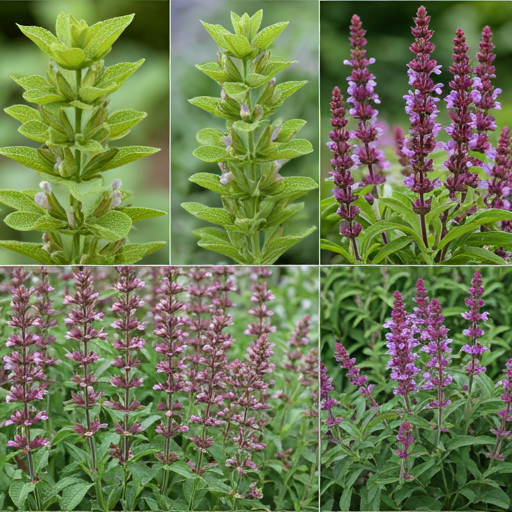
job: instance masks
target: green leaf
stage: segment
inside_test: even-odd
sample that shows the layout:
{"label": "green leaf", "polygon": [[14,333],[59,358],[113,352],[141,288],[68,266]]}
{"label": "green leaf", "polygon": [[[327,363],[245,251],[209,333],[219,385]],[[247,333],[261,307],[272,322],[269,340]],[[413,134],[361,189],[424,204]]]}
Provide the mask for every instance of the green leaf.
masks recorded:
{"label": "green leaf", "polygon": [[122,166],[160,151],[160,149],[151,147],[141,146],[126,146],[128,147],[118,148],[119,150],[115,157],[95,172],[100,172],[105,171]]}
{"label": "green leaf", "polygon": [[356,262],[355,258],[345,249],[341,246],[329,240],[325,239],[321,239],[321,250],[328,250],[336,253],[342,255],[346,259],[352,264],[355,264]]}
{"label": "green leaf", "polygon": [[109,140],[115,140],[123,137],[129,133],[130,129],[147,116],[146,112],[140,112],[133,110],[121,110],[115,112],[108,117],[107,122],[110,128]]}
{"label": "green leaf", "polygon": [[216,146],[202,146],[193,151],[193,155],[197,158],[205,162],[211,163],[225,161],[227,160],[229,156],[226,149]]}
{"label": "green leaf", "polygon": [[65,101],[65,97],[60,95],[56,93],[54,88],[50,87],[35,89],[28,91],[23,94],[23,97],[26,101],[38,104],[43,106],[52,103]]}
{"label": "green leaf", "polygon": [[100,238],[111,241],[121,240],[127,236],[132,226],[132,221],[128,215],[119,211],[111,210],[105,214],[92,222],[85,224],[85,227],[91,230],[94,234]]}
{"label": "green leaf", "polygon": [[318,188],[317,183],[312,178],[306,177],[287,177],[275,183],[270,189],[264,190],[273,199],[280,199],[287,198],[292,201],[308,193],[309,192]]}
{"label": "green leaf", "polygon": [[51,57],[53,56],[53,47],[61,48],[65,47],[51,32],[41,27],[33,26],[24,26],[17,24],[18,28],[41,49],[45,53]]}
{"label": "green leaf", "polygon": [[310,142],[305,139],[296,139],[289,142],[283,143],[272,143],[267,151],[262,154],[267,158],[272,159],[289,159],[301,156],[313,152],[313,148]]}
{"label": "green leaf", "polygon": [[61,499],[59,500],[59,504],[62,510],[72,510],[79,505],[84,498],[88,491],[94,484],[90,483],[79,483],[81,484],[76,484],[66,487],[63,491]]}
{"label": "green leaf", "polygon": [[107,68],[104,73],[101,80],[97,85],[103,87],[105,83],[108,83],[112,81],[116,82],[118,88],[145,62],[145,59],[141,59],[134,63],[119,63],[114,65]]}
{"label": "green leaf", "polygon": [[512,249],[512,233],[505,232],[499,231],[491,231],[489,232],[477,232],[472,234],[465,240],[464,244],[472,246],[488,246],[501,247],[505,249]]}
{"label": "green leaf", "polygon": [[276,86],[275,90],[280,98],[280,102],[284,101],[284,100],[290,96],[306,84],[307,84],[307,81],[292,81],[288,82],[284,82]]}
{"label": "green leaf", "polygon": [[[266,228],[279,225],[283,223],[292,216],[301,211],[304,207],[304,203],[296,203],[288,204],[287,207],[274,209],[271,214],[267,216],[265,227]],[[271,201],[273,199],[268,199]]]}
{"label": "green leaf", "polygon": [[190,181],[215,192],[222,195],[226,195],[228,192],[228,187],[220,182],[220,176],[215,174],[209,173],[196,173],[189,178],[189,182]]}
{"label": "green leaf", "polygon": [[[463,246],[460,250],[460,254],[456,254],[444,262],[447,264],[463,264],[469,262],[475,262],[493,265],[506,265],[507,263],[503,258],[488,250],[477,247]],[[463,263],[457,263],[463,261]]]}
{"label": "green leaf", "polygon": [[13,190],[0,190],[0,202],[4,204],[9,207],[19,211],[36,213],[41,215],[45,214],[45,210],[37,204],[36,205],[35,201],[26,194],[22,192]]}
{"label": "green leaf", "polygon": [[300,242],[316,230],[316,227],[304,227],[299,229],[298,229],[293,233],[283,237],[273,240],[266,249],[262,259],[261,264],[269,265],[274,263],[281,255],[293,246]]}
{"label": "green leaf", "polygon": [[189,465],[182,461],[175,461],[172,465],[163,467],[167,470],[173,472],[188,479],[195,479],[200,477],[194,473],[192,471]]}
{"label": "green leaf", "polygon": [[381,198],[380,202],[402,217],[415,231],[420,232],[420,225],[419,216],[413,212],[412,207],[407,205],[396,199],[392,198]]}
{"label": "green leaf", "polygon": [[281,33],[285,29],[289,22],[281,22],[269,26],[260,31],[251,41],[252,46],[258,49],[263,50],[267,49],[275,40]]}
{"label": "green leaf", "polygon": [[38,120],[31,120],[24,123],[18,128],[18,132],[24,136],[32,140],[39,142],[44,143],[48,140],[49,136],[48,127],[42,122]]}
{"label": "green leaf", "polygon": [[426,250],[425,246],[419,234],[413,229],[396,222],[381,220],[370,226],[364,230],[361,236],[361,243],[363,247],[362,251],[363,255],[367,252],[371,242],[375,237],[385,232],[398,230],[404,232],[402,233],[411,235],[414,240],[422,252]]}
{"label": "green leaf", "polygon": [[86,481],[76,477],[66,477],[59,479],[52,488],[52,495],[55,495],[59,493],[67,487],[78,484],[89,484]]}
{"label": "green leaf", "polygon": [[82,86],[79,92],[79,96],[80,100],[87,104],[91,104],[99,98],[106,95],[110,94],[118,89],[117,83],[113,81],[107,82],[102,81],[103,87]]}
{"label": "green leaf", "polygon": [[203,109],[204,110],[218,117],[225,118],[227,117],[218,109],[223,102],[221,98],[217,98],[205,96],[201,96],[203,97],[198,97],[188,100],[191,104]]}
{"label": "green leaf", "polygon": [[234,216],[226,210],[222,208],[214,208],[202,205],[198,203],[182,203],[182,207],[187,211],[198,218],[211,222],[211,223],[223,226],[232,226],[234,221]]}
{"label": "green leaf", "polygon": [[136,244],[127,244],[120,248],[115,255],[115,260],[116,264],[121,264],[130,265],[136,263],[146,256],[158,250],[166,245],[166,242],[150,242],[152,243]]}
{"label": "green leaf", "polygon": [[50,181],[61,185],[67,188],[75,200],[82,202],[82,212],[85,218],[92,214],[98,203],[103,192],[106,191],[111,190],[109,186],[105,186],[103,178],[96,178],[78,183],[73,181],[58,177],[52,177]]}
{"label": "green leaf", "polygon": [[29,493],[35,489],[36,485],[34,482],[25,483],[21,480],[14,480],[9,487],[9,495],[15,504],[19,509],[23,509],[24,505]]}
{"label": "green leaf", "polygon": [[41,116],[38,110],[35,109],[26,105],[14,105],[4,109],[7,114],[14,118],[22,123],[25,123],[32,120],[41,121]]}
{"label": "green leaf", "polygon": [[15,146],[13,147],[8,147],[0,148],[0,154],[1,154],[18,162],[27,167],[43,173],[54,174],[53,166],[46,161],[41,159],[37,150],[33,148],[20,146]]}
{"label": "green leaf", "polygon": [[375,256],[372,260],[372,264],[377,264],[384,260],[388,256],[396,252],[410,244],[413,240],[408,236],[402,236],[384,245]]}
{"label": "green leaf", "polygon": [[0,241],[0,246],[26,256],[30,257],[34,259],[40,263],[47,264],[52,264],[53,262],[49,253],[42,248],[42,244],[14,241]]}
{"label": "green leaf", "polygon": [[220,147],[225,149],[225,144],[223,138],[223,133],[219,130],[207,128],[199,131],[196,137],[197,141],[202,145],[207,146],[211,146],[211,145]]}
{"label": "green leaf", "polygon": [[231,82],[227,82],[223,84],[223,89],[227,95],[239,102],[243,101],[246,97],[247,93],[250,89],[247,85],[243,83]]}
{"label": "green leaf", "polygon": [[221,48],[227,49],[226,43],[224,39],[224,35],[228,35],[231,34],[229,31],[220,25],[214,25],[206,23],[201,21],[202,24],[207,31],[214,40],[219,46]]}
{"label": "green leaf", "polygon": [[262,19],[263,14],[263,10],[261,9],[255,13],[250,19],[250,26],[251,32],[250,34],[251,40],[255,37],[260,27]]}
{"label": "green leaf", "polygon": [[223,38],[226,49],[236,57],[242,59],[253,53],[253,48],[245,36],[236,34],[228,33],[223,35]]}
{"label": "green leaf", "polygon": [[81,69],[84,64],[86,59],[84,51],[80,48],[67,48],[63,49],[57,48],[53,48],[53,56],[54,58],[60,66],[66,69],[73,70]]}
{"label": "green leaf", "polygon": [[66,227],[67,222],[53,217],[51,216],[38,213],[22,212],[13,212],[6,217],[4,221],[8,226],[19,231],[30,231],[34,230],[39,231],[54,231]]}
{"label": "green leaf", "polygon": [[109,150],[99,154],[94,155],[87,163],[83,169],[81,175],[82,178],[88,178],[101,171],[102,167],[112,160],[119,152],[119,148],[110,148]]}
{"label": "green leaf", "polygon": [[292,119],[287,121],[283,124],[275,141],[278,142],[288,142],[294,138],[295,136],[306,123],[306,121],[299,119]]}
{"label": "green leaf", "polygon": [[229,78],[228,75],[217,62],[210,62],[202,64],[196,64],[196,68],[211,78],[215,80],[220,83],[224,82]]}
{"label": "green leaf", "polygon": [[124,208],[117,208],[116,211],[119,211],[127,215],[131,218],[132,222],[136,222],[147,219],[166,215],[168,214],[164,211],[149,208],[137,207],[128,207]]}
{"label": "green leaf", "polygon": [[118,38],[125,29],[133,20],[134,14],[114,18],[100,22],[92,26],[90,30],[95,33],[84,49],[86,56],[93,61],[104,57],[112,45]]}
{"label": "green leaf", "polygon": [[494,445],[496,440],[495,438],[488,436],[478,436],[462,435],[458,435],[446,443],[447,450],[455,450],[461,447],[465,446],[469,446],[487,444]]}

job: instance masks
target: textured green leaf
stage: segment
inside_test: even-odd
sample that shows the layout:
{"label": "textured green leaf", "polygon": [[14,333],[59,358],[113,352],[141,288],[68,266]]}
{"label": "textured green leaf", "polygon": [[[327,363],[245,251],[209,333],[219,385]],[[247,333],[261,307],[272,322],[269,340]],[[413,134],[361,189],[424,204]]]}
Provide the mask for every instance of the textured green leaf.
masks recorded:
{"label": "textured green leaf", "polygon": [[132,226],[132,221],[130,217],[124,213],[114,210],[109,210],[106,214],[90,223],[86,223],[86,228],[90,229],[95,235],[105,240],[114,241],[121,240],[127,236]]}
{"label": "textured green leaf", "polygon": [[45,210],[35,202],[33,198],[22,192],[13,190],[0,190],[0,202],[4,204],[9,207],[19,211],[36,213],[41,215],[45,214]]}
{"label": "textured green leaf", "polygon": [[49,31],[41,27],[33,26],[24,26],[17,24],[20,30],[40,48],[44,52],[49,56],[53,56],[53,47],[63,47],[64,45]]}
{"label": "textured green leaf", "polygon": [[40,172],[51,174],[54,174],[53,166],[46,161],[41,159],[37,150],[33,148],[20,146],[16,146],[12,147],[8,147],[0,148],[0,154],[1,154],[18,162],[25,166]]}
{"label": "textured green leaf", "polygon": [[33,482],[24,483],[22,480],[14,480],[11,484],[9,488],[9,495],[15,504],[19,509],[23,509],[26,500],[30,492],[32,492],[35,488],[36,484]]}
{"label": "textured green leaf", "polygon": [[265,228],[276,226],[282,224],[286,221],[291,217],[300,211],[304,208],[304,203],[295,203],[289,204],[285,207],[281,209],[276,209],[268,216]]}
{"label": "textured green leaf", "polygon": [[128,146],[126,147],[120,148],[116,156],[96,171],[99,172],[105,171],[122,166],[160,151],[160,149],[151,147],[141,146]]}
{"label": "textured green leaf", "polygon": [[58,94],[53,87],[48,87],[44,88],[34,89],[24,92],[23,97],[26,101],[38,104],[39,105],[45,105],[56,102],[62,102],[67,99],[63,96]]}
{"label": "textured green leaf", "polygon": [[[272,56],[267,63],[262,73],[263,74],[271,78],[275,76],[279,72],[284,69],[297,62],[298,61],[289,61],[285,59],[280,57]],[[281,94],[278,88],[276,94],[277,94],[276,98]]]}
{"label": "textured green leaf", "polygon": [[330,251],[341,255],[351,263],[351,264],[355,264],[356,262],[355,258],[343,247],[329,240],[321,239],[321,249]]}
{"label": "textured green leaf", "polygon": [[53,57],[61,67],[71,70],[81,69],[85,63],[86,57],[84,51],[80,48],[53,48]]}
{"label": "textured green leaf", "polygon": [[202,64],[197,64],[195,67],[206,75],[220,83],[225,82],[229,77],[228,75],[221,67],[217,62],[210,62]]}
{"label": "textured green leaf", "polygon": [[102,58],[109,50],[112,45],[126,28],[133,20],[134,14],[114,18],[100,22],[92,26],[90,30],[95,33],[84,49],[85,53],[89,59],[95,59]]}
{"label": "textured green leaf", "polygon": [[251,42],[252,46],[258,49],[263,50],[267,49],[275,40],[281,33],[285,29],[289,22],[281,22],[269,26],[263,29],[253,38]]}
{"label": "textured green leaf", "polygon": [[188,100],[191,104],[203,109],[219,117],[223,118],[227,117],[223,113],[219,111],[219,107],[222,103],[221,98],[217,98],[205,96],[201,97],[198,97]]}
{"label": "textured green leaf", "polygon": [[38,120],[31,120],[24,123],[18,128],[18,132],[24,136],[30,139],[39,142],[44,143],[49,139],[48,127],[42,122]]}
{"label": "textured green leaf", "polygon": [[41,121],[41,116],[38,110],[35,109],[26,105],[14,105],[3,110],[12,117],[22,123],[25,123],[32,120]]}
{"label": "textured green leaf", "polygon": [[223,140],[223,133],[219,130],[207,128],[199,131],[196,137],[197,141],[202,145],[207,145],[207,146],[211,145],[220,147],[225,149],[225,144]]}
{"label": "textured green leaf", "polygon": [[107,122],[110,128],[109,140],[114,140],[118,139],[126,135],[130,129],[147,116],[146,112],[140,112],[133,110],[121,110],[115,112],[108,117]]}
{"label": "textured green leaf", "polygon": [[214,208],[205,206],[198,203],[182,203],[182,207],[191,214],[199,218],[224,227],[233,225],[234,217],[227,211],[221,208]]}
{"label": "textured green leaf", "polygon": [[507,263],[504,259],[489,250],[478,247],[466,246],[462,246],[460,253],[456,254],[444,262],[446,264],[461,265],[471,263],[481,263],[489,265],[506,265]]}
{"label": "textured green leaf", "polygon": [[289,159],[301,156],[312,152],[313,148],[310,142],[305,139],[297,139],[289,142],[281,143],[275,143],[271,144],[268,150],[263,153],[265,156],[271,159]]}
{"label": "textured green leaf", "polygon": [[90,483],[81,483],[68,486],[63,490],[62,496],[59,503],[61,510],[72,510],[78,506],[84,498],[88,491],[94,484]]}
{"label": "textured green leaf", "polygon": [[275,183],[268,191],[268,192],[273,199],[280,199],[287,198],[292,201],[301,196],[306,194],[310,191],[318,188],[318,184],[311,178],[307,177],[287,177]]}
{"label": "textured green leaf", "polygon": [[88,104],[92,103],[99,98],[106,95],[110,94],[118,89],[117,83],[113,81],[107,82],[103,81],[103,87],[84,86],[80,88],[79,95],[80,100]]}
{"label": "textured green leaf", "polygon": [[117,208],[117,210],[127,215],[131,218],[132,222],[135,222],[151,218],[167,215],[167,213],[163,211],[149,208],[135,207],[127,207],[125,208]]}
{"label": "textured green leaf", "polygon": [[150,242],[152,243],[136,244],[129,244],[122,246],[115,255],[115,263],[129,265],[136,263],[146,256],[158,250],[166,245],[166,242]]}
{"label": "textured green leaf", "polygon": [[260,27],[262,19],[263,14],[263,10],[261,9],[255,13],[250,19],[250,36],[251,40],[255,37]]}
{"label": "textured green leaf", "polygon": [[188,479],[195,479],[200,477],[194,473],[192,471],[189,465],[182,461],[177,461],[169,466],[165,466],[166,470],[173,472]]}
{"label": "textured green leaf", "polygon": [[69,486],[79,484],[89,484],[86,481],[79,478],[73,477],[66,477],[59,479],[57,483],[52,487],[52,495],[55,495],[59,493],[64,489]]}
{"label": "textured green leaf", "polygon": [[291,81],[289,82],[284,82],[277,85],[275,90],[279,94],[281,103],[283,101],[290,96],[306,84],[307,84],[307,81]]}
{"label": "textured green leaf", "polygon": [[52,260],[50,255],[42,248],[42,244],[14,241],[0,241],[0,246],[15,252],[34,259],[40,263],[47,264],[52,264]]}
{"label": "textured green leaf", "polygon": [[211,243],[232,245],[229,237],[226,231],[219,228],[213,227],[208,227],[197,229],[192,231],[193,235],[198,238],[202,238],[207,241]]}
{"label": "textured green leaf", "polygon": [[209,162],[209,163],[225,161],[227,160],[229,156],[226,149],[216,146],[202,146],[193,151],[193,155],[197,158],[205,162]]}
{"label": "textured green leaf", "polygon": [[231,82],[227,82],[223,84],[223,88],[226,94],[237,101],[240,102],[244,100],[247,94],[250,89],[247,85],[243,83]]}
{"label": "textured green leaf", "polygon": [[276,142],[287,142],[291,141],[300,130],[306,123],[306,121],[299,119],[291,119],[283,124],[275,141]]}
{"label": "textured green leaf", "polygon": [[249,55],[254,52],[253,48],[245,36],[236,34],[232,34],[228,33],[223,35],[223,40],[224,40],[226,49],[236,57],[240,59],[243,59]]}
{"label": "textured green leaf", "polygon": [[229,31],[220,25],[214,25],[206,23],[201,21],[202,24],[207,31],[217,44],[222,48],[227,48],[226,43],[224,39],[224,35],[231,34]]}
{"label": "textured green leaf", "polygon": [[[32,75],[27,77],[17,77],[13,75],[9,75],[9,79],[10,78],[20,86],[27,91],[34,89],[43,89],[51,86],[43,76],[36,75]],[[56,90],[54,87],[53,89],[55,92]]]}
{"label": "textured green leaf", "polygon": [[512,246],[512,233],[498,231],[494,232],[492,231],[490,232],[479,232],[471,234],[464,242],[465,245],[476,246],[489,246],[500,247],[511,250]]}
{"label": "textured green leaf", "polygon": [[213,191],[219,194],[223,195],[227,194],[228,187],[220,182],[220,176],[215,174],[209,173],[197,173],[189,178],[189,182],[190,181],[199,185],[205,188]]}
{"label": "textured green leaf", "polygon": [[293,246],[297,244],[316,230],[316,227],[306,227],[295,230],[296,231],[286,236],[273,240],[265,249],[264,254],[260,263],[269,265],[274,263],[278,258]]}
{"label": "textured green leaf", "polygon": [[39,231],[52,231],[66,227],[67,222],[53,217],[49,215],[42,215],[39,213],[35,213],[19,211],[20,212],[14,212],[8,215],[3,221],[11,228],[21,231],[30,231],[34,230]]}
{"label": "textured green leaf", "polygon": [[88,178],[101,171],[102,167],[112,160],[119,152],[119,148],[111,148],[107,151],[99,154],[94,155],[87,163],[83,169],[81,175],[82,178]]}
{"label": "textured green leaf", "polygon": [[125,80],[131,76],[145,61],[145,59],[141,59],[134,63],[121,63],[108,67],[105,71],[101,80],[97,85],[101,87],[106,83],[113,81],[117,83],[118,88],[123,84]]}
{"label": "textured green leaf", "polygon": [[372,260],[372,264],[378,264],[391,254],[392,254],[412,243],[411,237],[407,236],[402,236],[384,245],[375,256]]}

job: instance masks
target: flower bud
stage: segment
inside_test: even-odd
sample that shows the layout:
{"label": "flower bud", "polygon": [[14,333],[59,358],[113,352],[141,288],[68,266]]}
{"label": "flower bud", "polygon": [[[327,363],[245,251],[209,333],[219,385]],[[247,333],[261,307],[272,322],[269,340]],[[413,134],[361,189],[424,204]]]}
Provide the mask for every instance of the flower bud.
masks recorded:
{"label": "flower bud", "polygon": [[254,113],[255,120],[259,120],[263,115],[264,111],[262,106],[258,104],[254,109],[253,113]]}
{"label": "flower bud", "polygon": [[251,116],[251,113],[246,102],[244,102],[241,107],[240,111],[240,115],[242,119],[242,120],[246,121],[250,120]]}
{"label": "flower bud", "polygon": [[62,177],[63,174],[63,168],[64,168],[62,159],[59,157],[58,156],[56,162],[54,166],[54,170],[58,172]]}
{"label": "flower bud", "polygon": [[48,201],[47,195],[43,192],[38,192],[40,193],[35,194],[34,199],[35,202],[40,206],[46,210],[50,210],[50,205]]}
{"label": "flower bud", "polygon": [[75,221],[74,214],[72,210],[68,210],[66,213],[69,226],[73,228],[77,227],[76,226]]}
{"label": "flower bud", "polygon": [[116,190],[121,188],[122,184],[122,181],[119,179],[115,179],[111,184],[111,186],[112,190]]}
{"label": "flower bud", "polygon": [[120,206],[122,202],[122,198],[116,195],[117,196],[112,197],[111,200],[110,204],[109,209],[113,209],[118,207]]}
{"label": "flower bud", "polygon": [[50,183],[45,181],[41,181],[39,185],[45,194],[49,194],[48,195],[52,193],[52,188]]}
{"label": "flower bud", "polygon": [[224,173],[220,178],[220,183],[223,185],[227,185],[233,178],[233,173],[231,172],[226,172],[228,173]]}
{"label": "flower bud", "polygon": [[227,98],[227,95],[223,89],[222,88],[220,95],[221,99],[224,100]]}

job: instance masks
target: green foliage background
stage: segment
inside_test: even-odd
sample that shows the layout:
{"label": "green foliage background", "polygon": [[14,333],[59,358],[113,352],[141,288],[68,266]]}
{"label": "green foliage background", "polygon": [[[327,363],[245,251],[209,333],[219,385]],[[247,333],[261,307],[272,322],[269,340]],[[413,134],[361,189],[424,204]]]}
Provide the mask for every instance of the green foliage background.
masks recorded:
{"label": "green foliage background", "polygon": [[[8,105],[28,103],[22,98],[23,89],[9,78],[8,74],[25,76],[46,73],[48,58],[22,33],[15,24],[43,26],[54,33],[55,19],[60,11],[69,12],[78,19],[85,19],[89,25],[106,18],[136,13],[134,20],[106,57],[106,65],[146,58],[146,63],[112,97],[110,111],[126,108],[147,111],[148,117],[122,141],[122,145],[146,145],[161,148],[159,153],[143,161],[131,163],[119,173],[107,174],[106,181],[119,177],[123,182],[123,188],[134,193],[134,206],[144,206],[169,211],[169,127],[169,6],[167,1],[128,1],[112,0],[102,2],[91,0],[55,0],[47,2],[31,1],[26,2],[0,1],[0,146],[31,145],[29,141],[17,132],[19,123],[3,112]],[[42,179],[36,172],[6,158],[0,157],[0,189],[38,189],[38,184]],[[168,215],[142,222],[130,234],[130,241],[140,243],[152,240],[168,240],[169,226]],[[41,232],[21,232],[10,229],[1,220],[0,225],[0,239],[40,242]],[[34,263],[31,259],[1,248],[0,253],[0,264],[13,264]],[[169,264],[169,245],[143,259],[144,264]],[[12,209],[0,206],[0,220],[8,215]]]}
{"label": "green foliage background", "polygon": [[[218,47],[200,23],[199,19],[212,24],[219,24],[230,28],[230,10],[240,15],[247,11],[251,15],[263,8],[262,28],[284,20],[291,22],[270,49],[280,57],[299,61],[279,74],[278,83],[296,80],[308,80],[308,84],[280,107],[276,115],[285,120],[295,118],[305,119],[307,123],[299,136],[309,140],[315,149],[313,153],[293,160],[282,167],[282,176],[308,176],[318,181],[318,2],[300,1],[275,2],[228,0],[173,0],[171,6],[172,34],[171,101],[172,115],[171,142],[173,150],[171,156],[172,192],[172,264],[218,264],[227,262],[227,258],[199,247],[191,231],[207,224],[184,211],[180,206],[183,201],[198,202],[210,206],[220,206],[220,199],[214,194],[188,181],[191,175],[198,172],[210,172],[217,173],[216,164],[207,164],[195,158],[192,153],[197,146],[196,133],[203,128],[225,129],[225,121],[195,107],[187,102],[189,98],[202,95],[219,96],[221,87],[193,66],[198,63],[214,60]],[[318,231],[290,250],[278,260],[280,264],[313,264],[318,262]],[[305,209],[294,217],[294,221],[303,225],[318,225],[318,194],[315,190],[302,198],[306,204]]]}
{"label": "green foliage background", "polygon": [[[375,57],[376,63],[370,66],[370,70],[376,77],[376,91],[382,103],[375,106],[379,112],[378,120],[385,132],[379,140],[393,166],[387,170],[388,183],[403,184],[399,165],[395,155],[392,134],[393,127],[399,125],[408,133],[409,122],[403,97],[409,89],[406,64],[412,60],[413,53],[408,49],[413,40],[410,29],[415,13],[420,5],[424,5],[431,16],[430,28],[435,31],[432,41],[436,46],[432,56],[442,67],[442,73],[435,76],[436,83],[444,83],[442,99],[449,93],[448,83],[452,76],[448,69],[451,63],[452,43],[455,31],[459,27],[465,32],[469,49],[468,55],[474,65],[482,28],[488,24],[494,33],[496,77],[493,84],[504,91],[499,97],[503,109],[491,111],[497,121],[498,131],[505,125],[512,125],[512,40],[510,36],[512,28],[512,3],[496,1],[428,1],[422,2],[380,1],[322,1],[320,15],[321,27],[321,96],[320,100],[321,122],[321,198],[332,197],[332,184],[324,181],[331,169],[330,163],[331,151],[324,145],[328,140],[330,112],[329,105],[333,88],[338,85],[346,98],[347,80],[351,68],[343,64],[343,60],[350,58],[349,29],[351,15],[359,14],[366,32],[368,57]],[[329,222],[322,222],[321,236],[339,243],[340,237],[335,226]],[[444,128],[450,123],[445,102],[441,99],[437,105],[441,111],[437,118]],[[447,154],[440,149],[434,155],[436,168],[440,168]],[[328,264],[335,255],[325,250],[321,260]],[[495,132],[490,139],[495,142],[498,136]],[[446,140],[447,134],[441,131],[440,137]],[[356,172],[356,180],[361,178]],[[348,128],[354,129],[350,122]]]}

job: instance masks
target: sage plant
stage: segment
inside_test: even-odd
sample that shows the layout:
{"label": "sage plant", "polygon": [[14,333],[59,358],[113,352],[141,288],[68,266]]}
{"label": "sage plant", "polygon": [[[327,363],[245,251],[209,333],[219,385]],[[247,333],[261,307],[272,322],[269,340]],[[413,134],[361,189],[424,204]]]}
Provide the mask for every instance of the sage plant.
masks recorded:
{"label": "sage plant", "polygon": [[[157,148],[140,146],[110,147],[110,142],[125,137],[137,123],[146,117],[146,113],[128,109],[109,112],[109,97],[143,64],[144,59],[131,63],[118,63],[106,68],[104,60],[112,46],[133,19],[131,15],[106,20],[89,27],[85,21],[77,21],[72,15],[61,12],[56,21],[56,36],[44,28],[31,26],[18,26],[50,59],[46,76],[10,77],[25,90],[24,100],[36,104],[36,109],[25,104],[10,106],[5,112],[22,123],[19,130],[22,135],[41,144],[39,148],[19,146],[1,148],[0,153],[45,176],[46,180],[40,183],[41,192],[0,191],[0,202],[16,210],[5,218],[5,224],[18,231],[43,231],[42,244],[13,241],[0,241],[1,246],[30,257],[44,264],[131,264],[163,246],[165,242],[127,243],[133,222],[164,215],[164,211],[134,207],[127,200],[132,194],[122,189],[122,181],[117,177],[107,184],[103,173],[157,152]],[[63,202],[58,191],[67,192],[69,199]]]}
{"label": "sage plant", "polygon": [[295,119],[284,122],[278,119],[273,122],[269,119],[283,102],[307,82],[301,81],[277,83],[275,74],[294,63],[273,55],[269,48],[289,22],[276,23],[259,31],[263,14],[261,10],[251,17],[246,13],[242,16],[231,13],[234,34],[221,26],[201,22],[219,47],[218,60],[195,66],[221,85],[220,97],[196,97],[189,102],[226,121],[226,130],[204,129],[198,133],[197,139],[201,146],[193,152],[195,156],[206,163],[218,163],[220,173],[198,173],[189,178],[192,182],[221,195],[222,208],[215,208],[196,203],[182,203],[183,208],[193,215],[223,228],[201,228],[193,232],[199,239],[198,245],[226,256],[241,264],[272,264],[287,250],[313,232],[315,227],[297,228],[287,221],[304,207],[304,203],[292,203],[295,199],[317,188],[316,181],[306,177],[283,177],[279,172],[287,160],[313,152],[313,148],[307,140],[294,138],[306,121]]}

